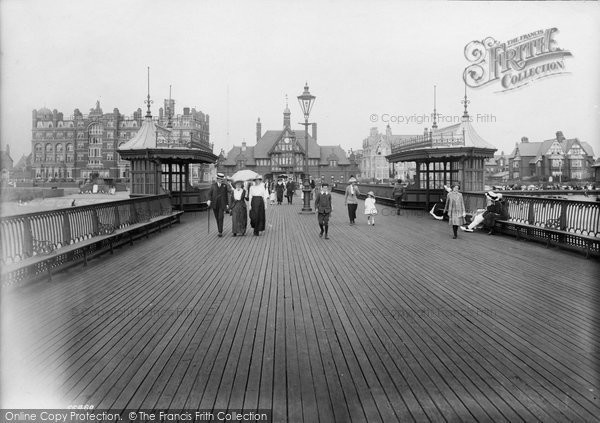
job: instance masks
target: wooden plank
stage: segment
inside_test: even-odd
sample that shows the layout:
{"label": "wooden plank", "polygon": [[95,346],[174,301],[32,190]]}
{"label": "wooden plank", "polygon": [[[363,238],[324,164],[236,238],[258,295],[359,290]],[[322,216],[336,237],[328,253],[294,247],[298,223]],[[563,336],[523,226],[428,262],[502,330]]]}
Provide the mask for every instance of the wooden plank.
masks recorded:
{"label": "wooden plank", "polygon": [[[268,208],[268,229],[259,237],[206,237],[206,214],[183,215],[181,224],[108,257],[91,261],[87,269],[73,269],[57,275],[53,283],[37,283],[12,289],[2,299],[9,312],[2,325],[15,325],[33,338],[22,340],[23,358],[39,375],[35,380],[56,388],[67,404],[80,402],[119,408],[272,407],[277,420],[312,421],[439,421],[443,420],[516,421],[592,421],[600,412],[595,393],[597,364],[592,352],[600,347],[597,282],[600,266],[582,256],[500,236],[461,233],[452,241],[450,227],[416,211],[400,216],[386,215],[383,205],[375,227],[368,227],[362,214],[356,226],[349,226],[341,196],[335,195],[329,242],[319,238],[316,217],[298,215],[299,205]],[[152,315],[143,309],[152,303],[164,310],[191,309],[194,313]],[[101,310],[138,310],[142,312],[116,315]],[[226,218],[225,233],[230,231],[230,218]],[[75,317],[71,309],[87,311]]]}

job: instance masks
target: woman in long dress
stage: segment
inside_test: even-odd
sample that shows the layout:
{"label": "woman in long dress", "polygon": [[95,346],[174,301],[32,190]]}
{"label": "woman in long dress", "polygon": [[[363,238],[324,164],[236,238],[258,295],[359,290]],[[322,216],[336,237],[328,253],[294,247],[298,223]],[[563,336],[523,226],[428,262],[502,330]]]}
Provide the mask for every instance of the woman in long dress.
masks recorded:
{"label": "woman in long dress", "polygon": [[444,213],[448,213],[449,220],[449,224],[453,229],[453,239],[457,238],[458,227],[465,224],[465,217],[466,213],[462,194],[458,191],[460,187],[456,184],[452,186],[452,191],[448,193],[444,210]]}
{"label": "woman in long dress", "polygon": [[282,205],[285,187],[285,186],[282,180],[280,179],[279,179],[275,187],[277,202],[278,205]]}
{"label": "woman in long dress", "polygon": [[232,228],[233,236],[241,235],[245,235],[247,227],[247,220],[246,191],[243,187],[243,181],[239,180],[234,182],[235,186],[230,195],[229,207],[232,218]]}
{"label": "woman in long dress", "polygon": [[258,175],[255,180],[255,184],[250,187],[248,195],[250,203],[250,224],[254,231],[254,235],[258,236],[260,232],[265,230],[266,218],[265,212],[269,195],[267,190],[262,182],[262,176]]}

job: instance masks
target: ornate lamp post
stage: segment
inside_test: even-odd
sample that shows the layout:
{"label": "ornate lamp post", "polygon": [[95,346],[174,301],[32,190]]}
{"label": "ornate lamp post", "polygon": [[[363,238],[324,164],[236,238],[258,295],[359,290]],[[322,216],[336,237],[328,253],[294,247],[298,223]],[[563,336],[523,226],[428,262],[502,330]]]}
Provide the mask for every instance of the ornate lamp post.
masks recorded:
{"label": "ornate lamp post", "polygon": [[305,127],[305,168],[303,186],[303,198],[304,196],[303,207],[301,213],[312,213],[310,202],[310,196],[311,192],[309,176],[309,167],[308,163],[309,159],[308,150],[308,126],[309,124],[308,119],[316,97],[310,94],[308,85],[306,82],[303,94],[297,97],[305,119],[304,125]]}

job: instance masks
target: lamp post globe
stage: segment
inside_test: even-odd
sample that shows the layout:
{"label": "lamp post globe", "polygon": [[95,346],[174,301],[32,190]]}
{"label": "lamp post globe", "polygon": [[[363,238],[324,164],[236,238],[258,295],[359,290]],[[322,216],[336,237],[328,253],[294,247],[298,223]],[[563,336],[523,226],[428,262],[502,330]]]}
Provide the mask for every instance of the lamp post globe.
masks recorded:
{"label": "lamp post globe", "polygon": [[308,142],[308,119],[316,97],[310,94],[308,84],[306,83],[302,94],[297,97],[304,116],[305,122],[303,123],[305,127],[305,145],[304,170],[303,193],[303,207],[301,213],[313,213],[310,204],[310,200],[311,190],[309,176],[309,165]]}

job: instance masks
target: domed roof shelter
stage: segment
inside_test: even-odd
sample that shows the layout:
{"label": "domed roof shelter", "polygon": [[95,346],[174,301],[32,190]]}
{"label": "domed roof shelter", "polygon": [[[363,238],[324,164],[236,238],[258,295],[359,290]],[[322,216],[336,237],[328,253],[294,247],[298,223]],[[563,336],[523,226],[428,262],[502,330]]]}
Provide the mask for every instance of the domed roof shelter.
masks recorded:
{"label": "domed roof shelter", "polygon": [[140,128],[134,137],[117,149],[122,159],[131,161],[131,196],[148,195],[157,195],[165,192],[178,193],[178,198],[174,194],[173,199],[174,205],[182,205],[181,200],[185,193],[191,190],[189,164],[194,163],[215,163],[218,157],[208,148],[192,147],[192,142],[184,142],[179,138],[174,136],[171,129],[163,127],[154,121],[150,109],[151,100],[148,93],[147,104],[147,112]]}
{"label": "domed roof shelter", "polygon": [[415,185],[407,190],[407,201],[428,207],[431,202],[439,201],[440,197],[444,195],[444,185],[451,186],[458,183],[462,191],[480,191],[484,190],[485,160],[492,157],[497,149],[481,137],[472,125],[467,109],[468,100],[465,87],[464,112],[460,122],[443,128],[437,129],[435,104],[434,108],[434,120],[431,131],[424,130],[424,134],[401,140],[393,145],[391,154],[385,157],[391,162],[416,162],[416,168]]}

